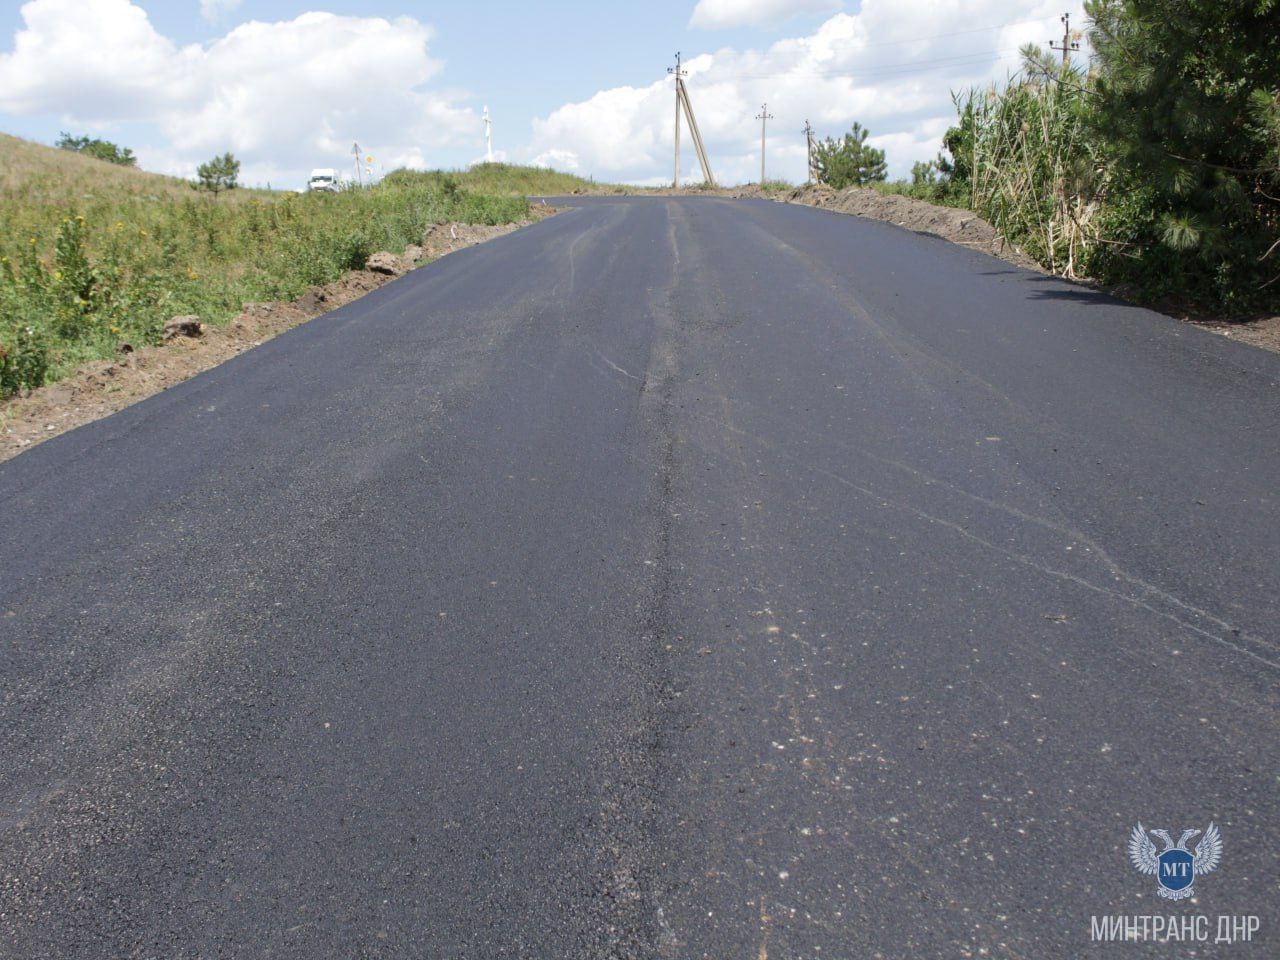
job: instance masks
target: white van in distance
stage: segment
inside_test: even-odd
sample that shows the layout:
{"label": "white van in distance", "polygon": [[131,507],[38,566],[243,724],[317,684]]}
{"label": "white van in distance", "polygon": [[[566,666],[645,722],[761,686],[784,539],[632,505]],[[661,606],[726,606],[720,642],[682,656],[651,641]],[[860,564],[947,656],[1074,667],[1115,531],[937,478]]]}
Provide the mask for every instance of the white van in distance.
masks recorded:
{"label": "white van in distance", "polygon": [[314,169],[310,176],[307,187],[307,192],[320,191],[337,192],[340,188],[335,169],[330,168]]}

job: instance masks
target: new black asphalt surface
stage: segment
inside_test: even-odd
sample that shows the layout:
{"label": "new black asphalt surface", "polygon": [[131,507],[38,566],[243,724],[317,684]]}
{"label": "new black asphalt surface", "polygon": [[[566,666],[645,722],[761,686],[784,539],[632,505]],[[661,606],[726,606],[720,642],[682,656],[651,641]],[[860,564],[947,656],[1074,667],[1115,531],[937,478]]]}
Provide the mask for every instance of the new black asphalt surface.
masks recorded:
{"label": "new black asphalt surface", "polygon": [[[7,958],[959,958],[1210,955],[1226,946],[1091,944],[1091,916],[1258,914],[1261,942],[1232,945],[1226,956],[1275,956],[1280,797],[1276,680],[1280,670],[1280,357],[891,225],[768,202],[645,198],[590,201],[517,234],[455,254],[124,412],[52,440],[0,466],[0,956]],[[1218,824],[1226,846],[1220,869],[1197,880],[1195,902],[1172,904],[1128,864],[1124,843],[1137,822],[1172,832]]]}

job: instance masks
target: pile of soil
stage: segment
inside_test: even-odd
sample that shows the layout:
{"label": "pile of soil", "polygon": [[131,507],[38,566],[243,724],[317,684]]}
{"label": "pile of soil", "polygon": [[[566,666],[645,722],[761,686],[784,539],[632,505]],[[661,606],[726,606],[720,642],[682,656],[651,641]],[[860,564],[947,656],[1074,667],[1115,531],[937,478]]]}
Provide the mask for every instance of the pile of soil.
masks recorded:
{"label": "pile of soil", "polygon": [[478,225],[454,223],[438,224],[429,229],[423,238],[422,247],[426,258],[434,259],[459,249],[487,241],[514,231],[534,221],[539,220],[554,213],[555,209],[544,204],[531,203],[532,220],[497,226]]}
{"label": "pile of soil", "polygon": [[764,198],[782,200],[893,223],[911,230],[936,236],[998,257],[1021,267],[1043,272],[1043,268],[1015,247],[1005,242],[990,223],[971,211],[938,205],[900,194],[883,194],[871,189],[855,187],[837,190],[822,184],[800,187],[785,193],[762,193],[754,187],[754,195]]}
{"label": "pile of soil", "polygon": [[502,226],[443,224],[430,228],[420,246],[412,246],[403,254],[378,253],[369,259],[378,268],[350,272],[334,283],[313,287],[293,302],[245,303],[242,313],[224,325],[198,325],[199,336],[175,336],[163,344],[134,350],[123,348],[118,358],[85,363],[70,377],[0,403],[0,462],[42,441],[115,412],[212,367],[284,331],[351,302],[422,263],[508,233],[554,213],[554,208],[535,204],[532,219]]}

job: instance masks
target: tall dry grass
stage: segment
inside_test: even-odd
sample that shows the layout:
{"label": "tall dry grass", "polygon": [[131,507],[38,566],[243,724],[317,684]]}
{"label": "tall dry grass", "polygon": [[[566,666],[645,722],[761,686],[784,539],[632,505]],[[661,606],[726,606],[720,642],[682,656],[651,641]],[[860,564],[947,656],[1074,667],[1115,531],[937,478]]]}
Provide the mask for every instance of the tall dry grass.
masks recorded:
{"label": "tall dry grass", "polygon": [[1004,87],[969,91],[956,103],[963,123],[971,124],[972,146],[970,204],[1006,239],[1059,275],[1077,278],[1101,239],[1098,224],[1103,186],[1103,162],[1087,131],[1087,94],[1077,73],[1068,72],[1060,75],[1016,76]]}

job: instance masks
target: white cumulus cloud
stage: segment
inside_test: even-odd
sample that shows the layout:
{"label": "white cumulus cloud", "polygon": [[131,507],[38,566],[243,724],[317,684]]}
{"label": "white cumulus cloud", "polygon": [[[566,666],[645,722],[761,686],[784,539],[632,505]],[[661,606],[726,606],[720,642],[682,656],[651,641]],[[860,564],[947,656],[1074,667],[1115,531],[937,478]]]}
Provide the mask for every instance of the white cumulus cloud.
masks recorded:
{"label": "white cumulus cloud", "polygon": [[759,26],[778,23],[799,15],[829,13],[839,9],[843,5],[839,0],[698,0],[689,23],[692,28],[717,29],[745,26]]}
{"label": "white cumulus cloud", "polygon": [[[810,34],[781,39],[760,50],[726,48],[687,59],[688,85],[715,176],[723,183],[751,182],[759,177],[759,122],[753,119],[765,101],[775,119],[770,122],[768,142],[769,175],[799,181],[806,178],[802,126],[809,119],[820,136],[840,135],[856,120],[872,131],[872,142],[888,152],[891,176],[906,176],[913,162],[933,158],[954,115],[951,92],[989,83],[1018,68],[1017,49],[1025,42],[1044,43],[1058,31],[1063,4],[1049,0],[863,0],[857,13],[836,13]],[[672,81],[665,77],[643,87],[625,86],[603,90],[583,101],[566,104],[535,120],[529,156],[573,155],[579,172],[636,183],[670,177],[674,104]],[[697,164],[686,134],[683,156],[686,178],[693,178]],[[1080,0],[1068,0],[1074,23],[1083,23]]]}
{"label": "white cumulus cloud", "polygon": [[354,140],[387,169],[403,164],[425,166],[433,147],[476,140],[481,129],[475,112],[461,103],[459,94],[425,89],[442,65],[428,54],[432,28],[408,16],[392,20],[308,12],[288,21],[244,23],[207,45],[178,46],[156,30],[143,9],[127,0],[33,0],[21,8],[24,26],[15,36],[12,52],[0,55],[0,111],[18,114],[53,114],[68,124],[106,130],[125,122],[155,124],[167,145],[153,150],[139,144],[137,151],[145,167],[188,176],[207,157],[230,149],[243,161],[244,180],[284,185],[299,181],[312,166],[338,166],[349,159]]}

